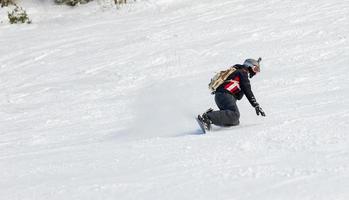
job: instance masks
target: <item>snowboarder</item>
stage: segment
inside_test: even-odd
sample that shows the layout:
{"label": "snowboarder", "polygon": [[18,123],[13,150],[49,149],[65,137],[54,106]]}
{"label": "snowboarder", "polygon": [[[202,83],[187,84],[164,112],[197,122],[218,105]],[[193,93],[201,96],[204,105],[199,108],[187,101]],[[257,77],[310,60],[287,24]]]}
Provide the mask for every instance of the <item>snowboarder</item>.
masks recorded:
{"label": "snowboarder", "polygon": [[215,101],[217,105],[220,110],[215,111],[211,108],[201,115],[199,115],[197,119],[203,123],[205,130],[211,130],[211,124],[224,127],[231,126],[235,126],[239,125],[240,112],[236,104],[236,100],[241,100],[245,94],[250,103],[255,109],[257,115],[266,116],[264,111],[258,104],[254,95],[252,91],[249,78],[251,78],[255,75],[260,72],[260,65],[261,57],[257,60],[253,59],[246,59],[243,64],[237,64],[233,66],[236,70],[231,74],[228,77],[213,93],[215,96]]}

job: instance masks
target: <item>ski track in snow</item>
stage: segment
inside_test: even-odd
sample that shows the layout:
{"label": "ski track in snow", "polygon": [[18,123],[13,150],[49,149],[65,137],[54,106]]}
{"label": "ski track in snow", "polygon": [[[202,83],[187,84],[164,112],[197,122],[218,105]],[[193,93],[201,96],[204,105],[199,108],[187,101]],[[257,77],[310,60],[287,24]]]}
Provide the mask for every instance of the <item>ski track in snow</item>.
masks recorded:
{"label": "ski track in snow", "polygon": [[[140,1],[123,6],[119,9],[103,8],[94,2],[72,9],[34,0],[22,2],[33,21],[32,25],[9,25],[6,21],[7,8],[0,9],[0,188],[0,199],[221,199],[333,199],[340,200],[349,199],[349,142],[348,137],[349,123],[349,85],[347,68],[349,64],[349,3],[345,1],[310,0],[301,2],[273,0],[263,1],[159,0]],[[266,118],[258,117],[245,98],[238,102],[241,114],[240,127],[224,128],[214,127],[214,131],[204,135],[200,134],[194,117],[209,107],[217,108],[206,86],[214,73],[236,63],[241,63],[245,58],[262,56],[262,73],[251,80],[255,96],[267,114]]]}

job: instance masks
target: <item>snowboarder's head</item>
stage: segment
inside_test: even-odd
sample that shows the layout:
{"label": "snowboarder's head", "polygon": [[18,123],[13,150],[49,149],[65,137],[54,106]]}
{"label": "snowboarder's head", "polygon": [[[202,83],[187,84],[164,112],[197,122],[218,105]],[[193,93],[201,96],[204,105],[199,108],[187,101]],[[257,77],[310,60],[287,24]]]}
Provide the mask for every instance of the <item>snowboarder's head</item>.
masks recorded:
{"label": "snowboarder's head", "polygon": [[251,59],[246,59],[243,64],[248,70],[250,75],[250,79],[251,78],[256,74],[259,72],[260,72],[260,63],[262,59],[262,58],[257,59],[259,60]]}

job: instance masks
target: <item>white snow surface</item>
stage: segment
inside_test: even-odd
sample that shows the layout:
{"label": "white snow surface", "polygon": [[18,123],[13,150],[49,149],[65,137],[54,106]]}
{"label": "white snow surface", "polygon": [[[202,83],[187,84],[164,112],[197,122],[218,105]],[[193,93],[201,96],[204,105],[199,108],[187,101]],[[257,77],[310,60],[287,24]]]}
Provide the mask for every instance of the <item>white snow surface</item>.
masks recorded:
{"label": "white snow surface", "polygon": [[[349,199],[349,19],[349,2],[341,0],[267,0],[263,1],[223,0],[147,0],[132,2],[117,9],[103,6],[95,2],[73,8],[55,5],[42,0],[27,0],[20,2],[34,23],[30,25],[10,25],[6,19],[9,8],[0,8],[0,199],[8,200],[117,199],[182,199],[301,200],[345,200]],[[210,107],[217,109],[207,87],[210,78],[218,71],[243,61],[247,58],[258,58],[263,57],[261,73],[251,79],[252,88],[258,101],[267,114],[266,118],[258,117],[246,98],[238,102],[241,114],[241,126],[229,128],[214,127],[213,131],[202,136],[194,118]]]}

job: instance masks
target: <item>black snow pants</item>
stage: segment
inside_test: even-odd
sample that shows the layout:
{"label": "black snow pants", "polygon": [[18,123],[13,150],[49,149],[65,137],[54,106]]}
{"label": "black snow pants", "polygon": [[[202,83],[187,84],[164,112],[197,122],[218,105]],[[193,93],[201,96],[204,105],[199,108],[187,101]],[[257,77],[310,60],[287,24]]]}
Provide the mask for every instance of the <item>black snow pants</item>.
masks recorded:
{"label": "black snow pants", "polygon": [[227,93],[217,92],[215,95],[215,101],[217,105],[220,110],[218,111],[214,111],[207,113],[208,116],[214,125],[221,126],[234,126],[239,125],[239,121],[240,115],[238,108],[236,104],[236,98],[231,94]]}

